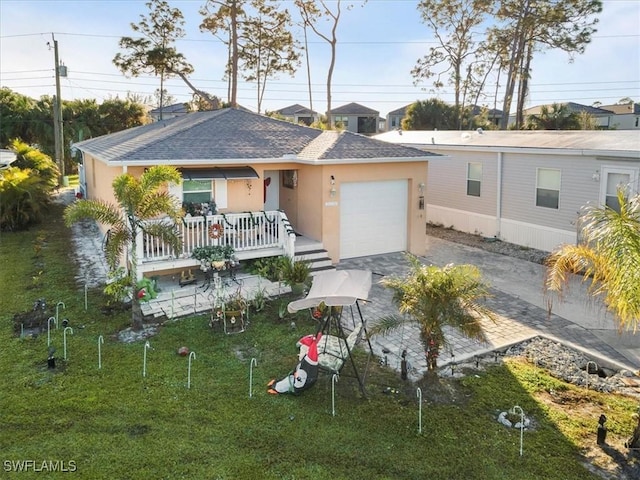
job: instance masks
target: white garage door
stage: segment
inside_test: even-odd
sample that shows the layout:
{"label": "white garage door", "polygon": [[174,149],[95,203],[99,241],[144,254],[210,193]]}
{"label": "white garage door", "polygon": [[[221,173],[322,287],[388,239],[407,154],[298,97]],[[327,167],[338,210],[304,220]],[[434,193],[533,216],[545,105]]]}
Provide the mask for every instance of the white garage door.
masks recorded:
{"label": "white garage door", "polygon": [[391,181],[344,183],[340,184],[340,258],[344,259],[407,250],[407,180],[399,181]]}

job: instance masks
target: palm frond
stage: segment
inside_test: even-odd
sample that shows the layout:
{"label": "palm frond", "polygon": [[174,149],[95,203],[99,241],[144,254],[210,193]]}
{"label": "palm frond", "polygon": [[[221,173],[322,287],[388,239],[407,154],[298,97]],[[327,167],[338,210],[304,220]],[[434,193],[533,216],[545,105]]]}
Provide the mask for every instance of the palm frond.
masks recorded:
{"label": "palm frond", "polygon": [[124,221],[120,209],[110,203],[100,200],[87,199],[85,200],[79,200],[69,205],[65,208],[64,215],[65,224],[69,226],[78,221],[87,219],[91,219],[110,227],[116,227],[122,225]]}
{"label": "palm frond", "polygon": [[[586,206],[582,218],[583,236],[587,242],[583,245],[564,245],[550,255],[546,264],[547,268],[544,282],[546,294],[552,293],[561,300],[571,274],[582,274],[585,281],[590,282],[588,293],[593,297],[601,297],[608,309],[617,317],[620,330],[628,329],[636,331],[640,320],[640,196],[636,196],[627,201],[624,189],[618,189],[619,212],[608,207]],[[553,305],[553,299],[548,297],[549,312]]]}

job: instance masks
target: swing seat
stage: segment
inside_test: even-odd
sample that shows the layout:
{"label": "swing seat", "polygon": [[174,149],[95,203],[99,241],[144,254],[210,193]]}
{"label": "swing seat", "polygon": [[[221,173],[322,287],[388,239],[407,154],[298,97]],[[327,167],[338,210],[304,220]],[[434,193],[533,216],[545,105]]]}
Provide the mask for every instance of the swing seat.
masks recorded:
{"label": "swing seat", "polygon": [[318,343],[318,366],[333,373],[339,373],[349,357],[349,352],[352,352],[360,339],[363,328],[363,323],[358,323],[354,330],[346,338],[328,334],[322,336]]}

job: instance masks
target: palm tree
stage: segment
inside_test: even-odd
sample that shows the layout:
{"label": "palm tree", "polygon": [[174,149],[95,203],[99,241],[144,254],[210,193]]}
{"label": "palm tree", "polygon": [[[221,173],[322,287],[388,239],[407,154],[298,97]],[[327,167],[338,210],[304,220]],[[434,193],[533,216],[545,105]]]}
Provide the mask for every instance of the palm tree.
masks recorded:
{"label": "palm tree", "polygon": [[578,113],[570,110],[567,104],[563,103],[553,103],[550,109],[546,104],[541,107],[539,115],[533,114],[529,116],[527,124],[528,129],[535,130],[579,130],[581,126],[580,123],[580,118]]}
{"label": "palm tree", "polygon": [[440,350],[446,343],[443,331],[445,325],[457,328],[463,334],[469,338],[484,340],[485,336],[479,321],[482,316],[494,320],[496,315],[477,301],[489,295],[488,285],[483,282],[480,271],[475,265],[456,265],[450,264],[444,267],[422,265],[416,256],[408,254],[411,269],[406,278],[394,277],[384,278],[381,283],[393,291],[393,300],[404,317],[392,316],[383,318],[369,330],[373,334],[383,334],[402,327],[407,323],[417,324],[420,329],[421,339],[426,350],[427,366],[429,371],[435,371]]}
{"label": "palm tree", "polygon": [[[118,205],[111,204],[102,200],[80,200],[66,208],[64,214],[65,223],[69,226],[78,221],[85,219],[92,219],[109,227],[108,241],[105,246],[106,259],[112,274],[115,273],[125,253],[126,263],[128,270],[126,276],[128,287],[132,293],[132,327],[137,330],[142,328],[142,315],[139,298],[136,291],[137,275],[137,259],[136,255],[138,234],[143,232],[170,244],[177,252],[181,247],[181,239],[175,227],[175,222],[181,217],[182,211],[178,201],[162,188],[169,182],[180,183],[181,175],[174,167],[164,166],[152,166],[138,178],[126,173],[115,178],[112,185]],[[144,222],[160,216],[167,216],[166,221],[148,223]]]}
{"label": "palm tree", "polygon": [[[583,208],[582,225],[583,243],[576,245],[563,245],[548,257],[545,281],[545,290],[561,300],[571,274],[582,274],[585,282],[590,282],[588,293],[595,298],[601,298],[606,306],[616,317],[620,331],[627,330],[637,331],[640,315],[640,193],[628,199],[625,188],[619,188],[617,194],[619,210],[604,206],[589,205]],[[548,305],[551,312],[553,297],[549,297]]]}

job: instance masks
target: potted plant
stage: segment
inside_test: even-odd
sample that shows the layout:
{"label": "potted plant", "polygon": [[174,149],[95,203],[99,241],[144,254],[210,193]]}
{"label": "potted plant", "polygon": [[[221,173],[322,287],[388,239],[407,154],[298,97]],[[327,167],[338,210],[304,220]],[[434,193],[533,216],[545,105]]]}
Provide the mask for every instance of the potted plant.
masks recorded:
{"label": "potted plant", "polygon": [[281,277],[283,282],[291,288],[292,292],[298,294],[302,293],[307,285],[310,275],[310,268],[311,262],[306,260],[295,260],[289,257],[285,257],[287,261],[282,262],[281,271]]}
{"label": "potted plant", "polygon": [[231,245],[211,245],[213,246],[195,247],[192,252],[192,257],[200,261],[200,269],[206,272],[212,268],[216,270],[221,270],[226,269],[227,263],[232,262],[235,251]]}
{"label": "potted plant", "polygon": [[182,206],[185,216],[190,216],[190,217],[215,215],[217,212],[217,207],[216,202],[212,200],[208,202],[184,202]]}

